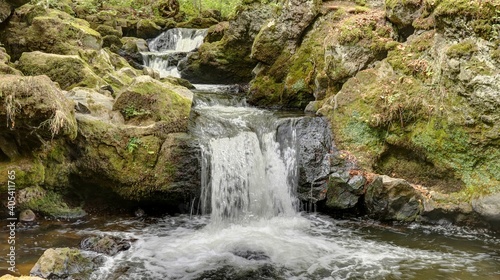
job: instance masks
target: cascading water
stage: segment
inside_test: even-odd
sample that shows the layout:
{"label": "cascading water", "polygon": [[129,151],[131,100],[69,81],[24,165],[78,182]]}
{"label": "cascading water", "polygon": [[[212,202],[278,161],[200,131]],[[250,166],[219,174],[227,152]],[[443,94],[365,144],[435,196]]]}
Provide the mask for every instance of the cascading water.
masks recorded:
{"label": "cascading water", "polygon": [[201,102],[194,109],[198,115],[194,132],[200,140],[202,149],[202,209],[203,213],[211,212],[211,222],[218,225],[227,222],[236,222],[281,216],[295,216],[297,204],[293,196],[296,186],[293,179],[297,173],[297,155],[294,139],[286,143],[278,143],[276,135],[279,120],[269,112],[242,106],[225,106],[219,105],[211,106],[207,103]]}
{"label": "cascading water", "polygon": [[152,40],[148,44],[150,52],[141,52],[145,66],[152,68],[160,72],[160,77],[174,76],[172,77],[180,77],[180,74],[177,69],[177,66],[180,61],[185,58],[188,53],[196,49],[202,44],[208,30],[205,29],[172,28],[164,32]]}
{"label": "cascading water", "polygon": [[[391,228],[371,221],[337,221],[326,216],[296,212],[294,190],[297,180],[297,152],[293,121],[282,122],[270,112],[247,107],[243,99],[229,95],[204,94],[194,99],[192,134],[199,138],[202,149],[202,192],[201,207],[207,215],[166,217],[125,232],[105,232],[123,238],[136,240],[130,249],[108,259],[104,267],[95,272],[93,279],[301,279],[478,279],[497,279],[500,239],[481,233],[472,233],[454,228],[438,233],[440,228],[411,225]],[[276,135],[277,125],[284,123],[290,126],[282,129],[288,136]],[[491,248],[487,253],[478,248]],[[92,234],[103,234],[100,230]]]}

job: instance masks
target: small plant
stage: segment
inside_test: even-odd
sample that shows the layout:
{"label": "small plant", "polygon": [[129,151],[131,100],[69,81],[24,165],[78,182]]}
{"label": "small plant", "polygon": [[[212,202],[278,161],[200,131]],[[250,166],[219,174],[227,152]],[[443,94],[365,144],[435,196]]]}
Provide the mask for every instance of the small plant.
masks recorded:
{"label": "small plant", "polygon": [[137,110],[133,105],[130,105],[128,106],[122,110],[122,112],[127,120],[133,117],[145,115],[149,115],[150,113],[149,111],[142,109]]}
{"label": "small plant", "polygon": [[142,143],[141,142],[137,137],[131,137],[129,140],[129,141],[126,148],[129,153],[132,153],[137,150]]}

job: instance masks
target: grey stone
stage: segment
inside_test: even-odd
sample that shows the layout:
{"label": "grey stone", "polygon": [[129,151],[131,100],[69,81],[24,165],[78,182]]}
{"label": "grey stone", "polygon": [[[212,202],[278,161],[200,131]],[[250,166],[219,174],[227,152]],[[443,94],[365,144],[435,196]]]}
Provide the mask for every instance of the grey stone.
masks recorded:
{"label": "grey stone", "polygon": [[472,203],[473,210],[486,219],[491,221],[500,222],[500,193],[495,193],[473,200]]}

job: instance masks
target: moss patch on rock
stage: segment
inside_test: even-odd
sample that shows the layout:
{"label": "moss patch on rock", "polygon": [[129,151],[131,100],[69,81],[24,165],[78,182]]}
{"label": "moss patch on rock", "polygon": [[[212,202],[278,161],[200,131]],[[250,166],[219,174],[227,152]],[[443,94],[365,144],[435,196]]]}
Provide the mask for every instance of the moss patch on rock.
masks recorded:
{"label": "moss patch on rock", "polygon": [[170,132],[182,132],[187,130],[187,123],[190,112],[191,104],[192,100],[176,92],[173,86],[168,83],[163,83],[148,76],[140,76],[135,78],[131,85],[121,92],[112,109],[120,111],[127,121],[138,124],[142,121],[163,121],[172,127]]}
{"label": "moss patch on rock", "polygon": [[70,89],[79,86],[88,87],[92,88],[104,84],[104,81],[94,74],[88,65],[79,57],[75,55],[61,55],[44,53],[37,51],[33,52],[24,52],[19,60],[18,68],[25,74],[33,76],[36,75],[46,75],[59,84],[62,89]]}

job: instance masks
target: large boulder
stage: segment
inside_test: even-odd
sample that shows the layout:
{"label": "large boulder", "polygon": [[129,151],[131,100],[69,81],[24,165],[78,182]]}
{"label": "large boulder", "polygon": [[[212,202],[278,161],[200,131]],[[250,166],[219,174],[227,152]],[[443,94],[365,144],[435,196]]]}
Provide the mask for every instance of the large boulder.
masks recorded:
{"label": "large boulder", "polygon": [[328,123],[326,119],[318,117],[308,117],[284,119],[277,129],[277,139],[281,147],[288,147],[296,145],[298,157],[297,160],[298,175],[297,179],[298,187],[297,194],[300,200],[304,201],[315,202],[325,199],[328,179],[330,172],[330,154],[332,146],[331,131]]}
{"label": "large boulder", "polygon": [[268,65],[272,65],[284,49],[290,48],[294,48],[304,31],[315,19],[320,10],[322,0],[285,0],[278,16],[273,18],[264,25],[256,37],[253,43],[251,55],[255,59]]}
{"label": "large boulder", "polygon": [[93,88],[105,84],[105,82],[101,79],[90,69],[89,65],[82,60],[78,55],[64,55],[45,53],[36,51],[34,52],[27,52],[23,53],[19,60],[18,67],[24,74],[32,76],[37,75],[46,75],[59,84],[62,89],[70,89],[77,86],[81,86]]}
{"label": "large boulder", "polygon": [[30,274],[34,276],[42,277],[46,279],[67,279],[72,278],[88,279],[92,273],[97,267],[97,264],[93,262],[95,258],[85,254],[78,249],[74,248],[52,248],[46,250],[38,260],[33,268],[31,269]]}
{"label": "large boulder", "polygon": [[161,27],[159,26],[153,21],[149,19],[142,19],[137,22],[137,37],[144,39],[150,39],[154,38],[159,35],[162,31],[161,32]]}
{"label": "large boulder", "polygon": [[500,230],[499,222],[500,220],[500,193],[493,193],[495,194],[486,195],[476,199],[472,200],[472,206],[475,212],[477,213],[487,221],[493,226],[494,226],[496,230]]}
{"label": "large boulder", "polygon": [[369,215],[377,219],[386,220],[393,220],[409,222],[414,221],[418,218],[423,209],[423,197],[420,191],[411,186],[408,182],[402,179],[396,179],[384,175],[375,177],[372,183],[367,186],[365,201],[366,207]]}
{"label": "large boulder", "polygon": [[148,76],[139,76],[133,80],[131,84],[120,93],[113,106],[113,109],[121,112],[125,119],[130,123],[140,124],[142,122],[147,125],[150,121],[161,121],[165,122],[167,132],[183,132],[187,131],[187,126],[192,100],[192,93],[188,90],[182,90],[183,87],[175,86],[167,82],[163,83]]}
{"label": "large boulder", "polygon": [[16,60],[20,57],[23,52],[36,51],[58,54],[69,54],[76,55],[82,49],[92,49],[99,50],[102,45],[102,39],[100,34],[96,31],[90,28],[88,22],[81,19],[77,19],[66,13],[61,11],[43,8],[41,5],[25,5],[17,10],[0,33],[1,41],[11,56]]}
{"label": "large boulder", "polygon": [[1,124],[0,128],[0,132],[3,137],[16,142],[19,148],[28,148],[30,150],[39,145],[43,139],[48,140],[60,136],[68,136],[72,138],[76,137],[77,129],[73,106],[73,102],[67,100],[59,87],[46,76],[25,77],[9,75],[0,76],[0,92],[2,92],[0,99],[4,105],[0,107],[0,117],[8,121]]}

